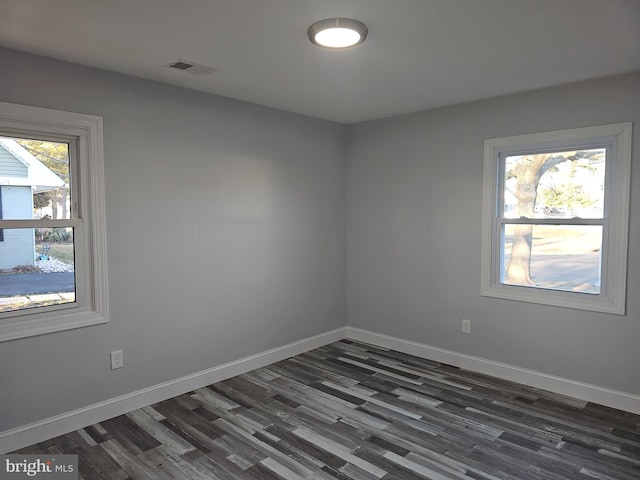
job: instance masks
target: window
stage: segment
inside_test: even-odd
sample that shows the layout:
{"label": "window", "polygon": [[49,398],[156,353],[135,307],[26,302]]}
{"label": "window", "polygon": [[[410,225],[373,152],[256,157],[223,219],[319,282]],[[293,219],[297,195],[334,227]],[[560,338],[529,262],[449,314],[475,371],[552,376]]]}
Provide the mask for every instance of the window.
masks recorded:
{"label": "window", "polygon": [[107,291],[103,176],[102,119],[98,117],[18,105],[0,102],[0,230],[3,234],[0,250],[0,341],[31,336],[107,322]]}
{"label": "window", "polygon": [[485,140],[482,249],[482,295],[506,299],[618,314],[625,314],[626,277],[631,150],[631,123],[626,123]]}

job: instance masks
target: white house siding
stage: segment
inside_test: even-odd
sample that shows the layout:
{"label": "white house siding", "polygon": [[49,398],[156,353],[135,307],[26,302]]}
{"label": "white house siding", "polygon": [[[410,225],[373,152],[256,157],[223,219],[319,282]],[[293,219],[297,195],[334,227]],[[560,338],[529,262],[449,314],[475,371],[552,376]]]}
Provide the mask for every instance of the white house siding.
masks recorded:
{"label": "white house siding", "polygon": [[[18,265],[34,265],[35,259],[35,242],[33,229],[4,229],[3,234],[3,241],[0,241],[0,269],[8,269],[13,268]],[[2,200],[2,219],[27,219],[32,218],[32,214],[33,204],[31,187],[25,186],[0,186],[0,193]]]}
{"label": "white house siding", "polygon": [[0,143],[0,177],[20,177],[24,178],[28,177],[28,167],[22,162],[21,162]]}

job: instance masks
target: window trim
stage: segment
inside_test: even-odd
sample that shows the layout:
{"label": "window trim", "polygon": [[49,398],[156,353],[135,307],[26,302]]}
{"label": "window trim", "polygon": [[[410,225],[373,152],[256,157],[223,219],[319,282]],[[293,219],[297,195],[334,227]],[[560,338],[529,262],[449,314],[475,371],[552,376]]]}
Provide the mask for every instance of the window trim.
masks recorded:
{"label": "window trim", "polygon": [[[2,189],[0,184],[0,219],[1,221],[3,217],[3,213],[2,194]],[[0,228],[0,242],[4,242],[4,232],[2,228]]]}
{"label": "window trim", "polygon": [[29,106],[0,102],[0,130],[6,134],[44,138],[48,136],[76,138],[79,178],[79,189],[82,223],[84,227],[78,231],[77,241],[83,244],[83,258],[77,259],[76,282],[82,286],[75,302],[67,305],[63,304],[46,311],[24,310],[0,319],[0,341],[10,340],[55,332],[108,322],[108,284],[106,254],[106,232],[104,184],[103,131],[101,117]]}
{"label": "window trim", "polygon": [[[484,150],[481,255],[481,296],[622,315],[626,313],[626,290],[631,154],[632,123],[622,123],[488,139],[484,141]],[[496,223],[498,223],[500,155],[508,152],[556,148],[569,150],[573,146],[589,143],[612,143],[611,165],[607,166],[606,193],[608,201],[604,214],[608,229],[604,232],[602,257],[603,281],[601,295],[540,289],[499,283],[500,241],[497,235]]]}

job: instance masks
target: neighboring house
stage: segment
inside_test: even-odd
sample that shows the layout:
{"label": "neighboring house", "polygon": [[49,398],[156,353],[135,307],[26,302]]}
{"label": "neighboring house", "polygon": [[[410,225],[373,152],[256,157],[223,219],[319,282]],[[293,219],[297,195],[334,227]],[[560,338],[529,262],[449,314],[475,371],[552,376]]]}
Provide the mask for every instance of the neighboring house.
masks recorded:
{"label": "neighboring house", "polygon": [[[33,194],[65,187],[65,182],[14,140],[6,138],[0,138],[0,219],[33,219]],[[35,265],[35,241],[33,229],[5,229],[0,231],[0,269],[10,269],[20,265]]]}

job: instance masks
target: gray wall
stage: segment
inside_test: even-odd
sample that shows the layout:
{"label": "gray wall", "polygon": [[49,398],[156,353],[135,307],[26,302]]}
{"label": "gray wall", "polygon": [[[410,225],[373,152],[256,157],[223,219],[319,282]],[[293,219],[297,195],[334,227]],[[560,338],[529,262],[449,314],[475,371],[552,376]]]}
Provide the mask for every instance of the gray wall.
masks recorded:
{"label": "gray wall", "polygon": [[[346,322],[346,250],[345,239],[346,195],[345,126],[30,55],[0,48],[0,101],[31,105],[102,116],[104,120],[107,234],[111,320],[108,324],[0,343],[0,431],[46,418],[344,326]],[[109,371],[109,351],[124,349],[124,369]]]}
{"label": "gray wall", "polygon": [[[111,321],[104,325],[0,343],[0,431],[89,405],[340,327],[348,325],[636,394],[640,393],[640,250],[640,173],[637,150],[634,146],[627,316],[605,315],[480,297],[480,230],[483,142],[485,138],[634,120],[634,145],[640,145],[640,74],[561,87],[355,125],[349,127],[0,48],[0,100],[103,116],[104,120],[108,259]],[[124,349],[125,369],[109,371],[108,351]],[[472,335],[460,334],[460,318],[472,319]]]}
{"label": "gray wall", "polygon": [[[640,248],[640,75],[636,74],[548,89],[354,125],[348,131],[348,321],[351,326],[635,394],[640,393]],[[627,316],[617,316],[480,297],[480,258],[483,140],[488,138],[629,121],[634,122]],[[472,320],[472,335],[461,334],[461,318]]]}

